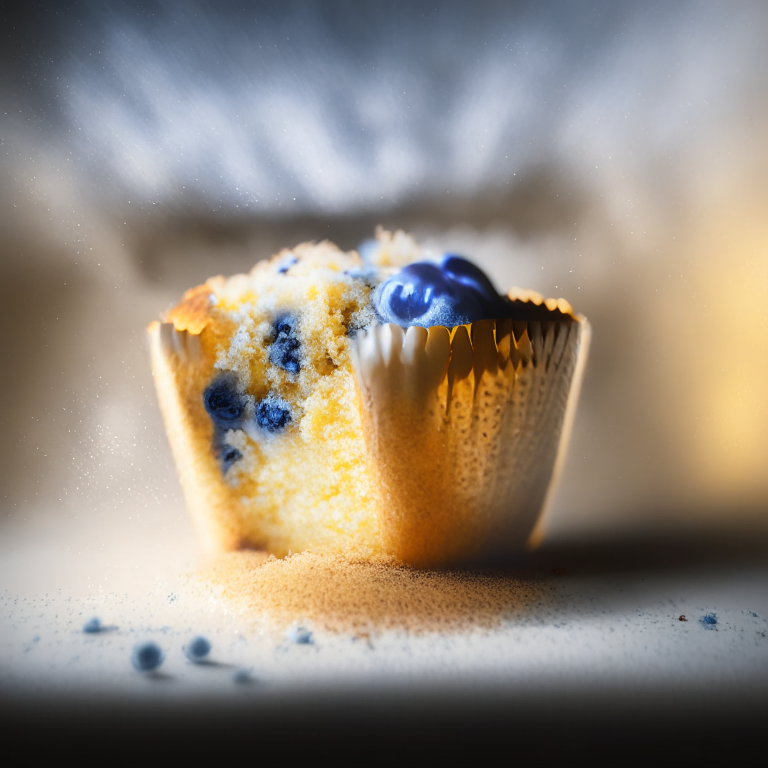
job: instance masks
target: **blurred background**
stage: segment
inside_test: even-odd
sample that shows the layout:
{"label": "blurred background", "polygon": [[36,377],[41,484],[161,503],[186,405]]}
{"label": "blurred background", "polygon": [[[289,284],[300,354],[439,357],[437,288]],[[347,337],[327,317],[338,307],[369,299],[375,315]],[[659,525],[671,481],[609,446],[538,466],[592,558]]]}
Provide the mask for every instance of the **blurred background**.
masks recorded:
{"label": "blurred background", "polygon": [[187,289],[214,274],[244,271],[282,247],[326,238],[353,249],[379,225],[410,230],[428,244],[470,256],[487,269],[501,290],[513,284],[566,298],[593,323],[593,344],[567,465],[550,519],[554,539],[709,529],[766,530],[768,501],[768,324],[768,6],[761,3],[476,2],[365,2],[1,3],[0,88],[0,424],[0,537],[28,535],[95,555],[116,540],[189,544],[191,535],[152,388],[143,329]]}

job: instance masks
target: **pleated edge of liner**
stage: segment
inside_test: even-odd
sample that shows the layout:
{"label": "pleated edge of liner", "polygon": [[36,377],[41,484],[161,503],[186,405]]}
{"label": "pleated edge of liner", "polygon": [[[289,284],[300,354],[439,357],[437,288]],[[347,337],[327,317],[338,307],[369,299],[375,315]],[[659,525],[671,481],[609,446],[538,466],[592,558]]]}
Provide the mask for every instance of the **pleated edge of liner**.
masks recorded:
{"label": "pleated edge of liner", "polygon": [[552,298],[545,299],[543,295],[533,290],[512,286],[507,293],[507,298],[511,301],[517,301],[534,304],[536,306],[544,305],[549,310],[553,312],[559,310],[563,315],[567,315],[574,320],[579,320],[584,319],[582,315],[575,314],[572,307],[568,301],[563,298],[556,299]]}
{"label": "pleated edge of liner", "polygon": [[147,333],[150,339],[150,343],[157,343],[159,350],[167,356],[176,358],[182,363],[189,365],[195,365],[201,362],[203,358],[200,336],[200,332],[194,333],[185,329],[178,329],[173,322],[166,322],[154,321],[147,326]]}
{"label": "pleated edge of liner", "polygon": [[529,367],[537,368],[548,362],[546,339],[548,333],[569,333],[574,322],[581,328],[580,346],[589,324],[582,315],[568,315],[568,320],[481,320],[470,324],[452,327],[434,326],[428,328],[375,323],[360,331],[351,342],[352,359],[362,384],[369,388],[373,383],[373,377],[383,369],[393,375],[419,372],[421,376],[419,389],[424,392],[437,388],[448,375],[453,383],[466,378],[474,371],[476,389],[480,384],[483,373],[488,370],[493,374],[500,370],[507,373],[517,372]]}

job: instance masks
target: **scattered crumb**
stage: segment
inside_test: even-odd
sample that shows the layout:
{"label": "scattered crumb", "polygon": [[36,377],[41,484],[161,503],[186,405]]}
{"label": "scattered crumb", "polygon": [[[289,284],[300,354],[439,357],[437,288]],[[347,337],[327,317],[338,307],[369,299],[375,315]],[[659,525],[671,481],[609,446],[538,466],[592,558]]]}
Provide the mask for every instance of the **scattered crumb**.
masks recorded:
{"label": "scattered crumb", "polygon": [[132,665],[137,671],[146,672],[151,672],[157,669],[164,661],[164,655],[162,650],[156,643],[150,642],[138,643],[133,649],[132,658]]}
{"label": "scattered crumb", "polygon": [[716,614],[712,613],[708,613],[701,617],[700,622],[704,628],[709,629],[715,629],[718,623],[718,619]]}
{"label": "scattered crumb", "polygon": [[283,626],[309,620],[318,628],[367,636],[370,631],[399,628],[411,631],[468,631],[478,628],[491,628],[519,614],[540,600],[547,588],[533,581],[499,572],[440,571],[418,570],[405,566],[393,559],[300,553],[279,560],[251,551],[230,553],[219,557],[199,578],[199,583],[239,614],[258,620],[269,619]]}
{"label": "scattered crumb", "polygon": [[298,644],[313,644],[314,642],[312,632],[303,627],[298,627],[291,630],[288,634],[288,640],[293,643]]}
{"label": "scattered crumb", "polygon": [[239,685],[248,685],[254,682],[251,668],[240,668],[235,671],[232,676],[233,682]]}
{"label": "scattered crumb", "polygon": [[89,634],[96,634],[102,632],[104,628],[99,617],[92,617],[83,627],[82,632]]}
{"label": "scattered crumb", "polygon": [[685,615],[683,614],[678,617],[678,621],[682,622],[686,622],[688,621]]}
{"label": "scattered crumb", "polygon": [[188,644],[184,648],[185,654],[190,661],[195,662],[199,662],[207,658],[211,650],[211,644],[204,636],[197,636]]}

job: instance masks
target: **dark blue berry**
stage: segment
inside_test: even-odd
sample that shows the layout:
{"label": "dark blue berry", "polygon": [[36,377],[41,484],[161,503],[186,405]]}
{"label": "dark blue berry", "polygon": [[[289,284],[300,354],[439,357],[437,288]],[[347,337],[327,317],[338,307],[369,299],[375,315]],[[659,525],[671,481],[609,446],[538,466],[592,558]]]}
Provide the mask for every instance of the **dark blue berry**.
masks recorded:
{"label": "dark blue berry", "polygon": [[505,316],[507,312],[506,304],[496,291],[490,281],[481,270],[462,257],[447,254],[439,265],[431,262],[417,262],[406,266],[401,271],[384,281],[374,292],[374,305],[381,321],[402,325],[419,325],[425,327],[436,325],[454,326],[484,319],[493,319]]}
{"label": "dark blue berry", "polygon": [[445,254],[441,266],[444,273],[451,280],[464,286],[478,295],[483,297],[485,301],[494,306],[499,299],[499,295],[492,283],[482,270],[468,260],[460,256],[452,254]]}
{"label": "dark blue berry", "polygon": [[160,647],[155,642],[147,642],[136,645],[133,650],[132,657],[132,663],[134,668],[139,671],[146,672],[152,671],[158,668],[162,663],[164,659],[164,655]]}
{"label": "dark blue berry", "polygon": [[83,632],[90,634],[96,634],[102,632],[104,628],[99,617],[92,617],[83,627]]}
{"label": "dark blue berry", "polygon": [[290,373],[298,373],[301,369],[301,363],[299,359],[301,344],[294,334],[293,328],[296,321],[288,318],[284,318],[275,322],[275,339],[269,348],[269,361]]}
{"label": "dark blue berry", "polygon": [[242,453],[236,448],[228,444],[224,440],[225,430],[217,426],[214,432],[213,449],[216,456],[220,463],[223,472],[226,473],[230,467],[242,458]]}
{"label": "dark blue berry", "polygon": [[240,428],[247,401],[245,395],[237,391],[233,376],[223,376],[212,383],[205,391],[203,397],[205,407],[213,422],[223,429]]}
{"label": "dark blue berry", "polygon": [[276,432],[284,429],[291,420],[290,410],[286,402],[278,398],[273,397],[269,397],[258,404],[256,408],[256,421],[259,426],[271,432]]}
{"label": "dark blue berry", "polygon": [[185,654],[190,661],[197,662],[204,660],[207,657],[211,650],[211,644],[205,637],[197,636],[184,648]]}

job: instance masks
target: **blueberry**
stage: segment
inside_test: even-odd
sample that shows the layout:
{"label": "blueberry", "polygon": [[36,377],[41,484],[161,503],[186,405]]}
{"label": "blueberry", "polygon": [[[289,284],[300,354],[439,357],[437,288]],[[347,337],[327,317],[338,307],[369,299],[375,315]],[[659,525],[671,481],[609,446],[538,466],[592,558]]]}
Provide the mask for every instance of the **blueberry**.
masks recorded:
{"label": "blueberry", "polygon": [[211,650],[211,644],[205,637],[197,636],[184,648],[185,654],[190,661],[197,662],[201,661],[207,657]]}
{"label": "blueberry", "polygon": [[213,447],[214,453],[219,461],[221,466],[222,472],[225,473],[230,469],[233,464],[242,459],[242,454],[240,450],[228,444],[224,440],[224,430],[217,426],[214,433]]}
{"label": "blueberry", "polygon": [[271,396],[266,399],[261,401],[256,408],[256,421],[259,426],[271,432],[276,432],[284,429],[291,420],[290,410],[286,402],[273,396]]}
{"label": "blueberry", "polygon": [[205,391],[203,397],[206,410],[215,424],[223,429],[240,428],[247,401],[245,396],[236,389],[233,377],[224,375],[212,383]]}
{"label": "blueberry", "polygon": [[480,295],[487,301],[492,304],[498,301],[499,297],[498,293],[488,277],[479,268],[463,257],[451,254],[445,254],[441,266],[444,273],[454,282],[462,285]]}
{"label": "blueberry", "polygon": [[294,334],[295,321],[285,317],[275,324],[275,340],[271,345],[269,351],[269,358],[272,363],[291,373],[297,374],[300,370],[300,343]]}
{"label": "blueberry", "polygon": [[713,613],[709,613],[700,618],[700,622],[704,628],[709,629],[714,629],[718,623],[717,615]]}
{"label": "blueberry", "polygon": [[161,665],[164,659],[164,654],[160,647],[154,642],[144,642],[136,645],[133,650],[132,657],[132,663],[134,668],[139,671],[146,672],[153,671]]}
{"label": "blueberry", "polygon": [[83,627],[82,632],[90,634],[96,634],[102,632],[104,628],[99,617],[92,617]]}
{"label": "blueberry", "polygon": [[439,265],[431,262],[417,262],[409,265],[380,284],[374,293],[374,305],[381,321],[401,325],[417,325],[425,327],[436,325],[454,326],[484,319],[493,319],[505,316],[507,309],[503,300],[496,291],[490,281],[481,270],[462,257],[448,254]]}
{"label": "blueberry", "polygon": [[289,641],[298,644],[313,644],[313,639],[312,632],[303,627],[298,627],[291,630],[288,635]]}

